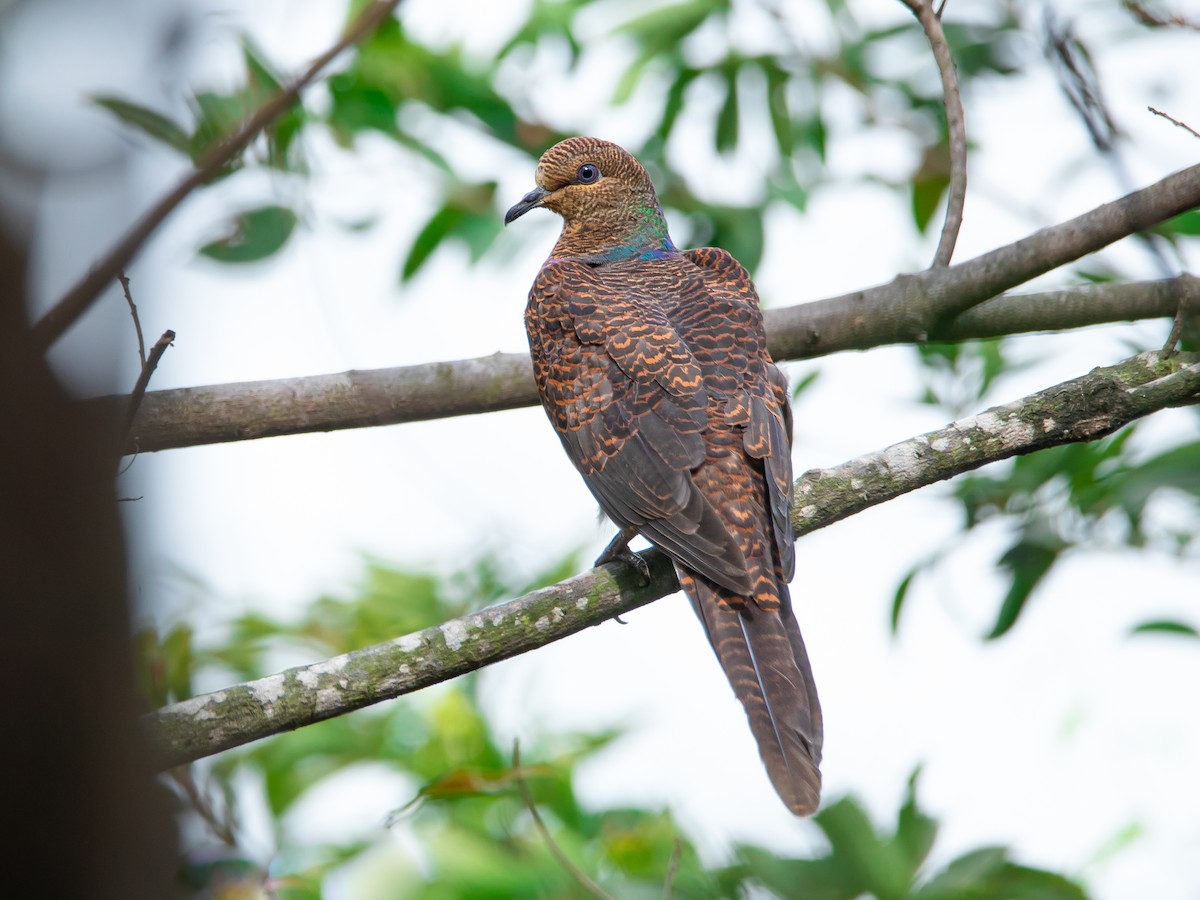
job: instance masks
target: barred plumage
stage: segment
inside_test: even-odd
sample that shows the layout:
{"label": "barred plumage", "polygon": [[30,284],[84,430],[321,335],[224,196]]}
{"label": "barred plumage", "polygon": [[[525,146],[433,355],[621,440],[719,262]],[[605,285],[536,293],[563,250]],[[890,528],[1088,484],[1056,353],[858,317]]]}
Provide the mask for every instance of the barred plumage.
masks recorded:
{"label": "barred plumage", "polygon": [[650,179],[639,163],[619,146],[592,138],[571,138],[547,150],[537,167],[537,187],[508,212],[507,223],[535,207],[551,208],[565,219],[562,234],[533,284],[526,311],[526,327],[543,405],[568,454],[606,514],[626,532],[638,531],[670,556],[737,697],[742,701],[770,779],[789,809],[802,816],[814,812],[819,802],[822,719],[812,674],[787,587],[796,566],[791,525],[791,420],[786,381],[768,355],[756,291],[745,269],[724,250],[709,248],[679,252],[672,243]]}

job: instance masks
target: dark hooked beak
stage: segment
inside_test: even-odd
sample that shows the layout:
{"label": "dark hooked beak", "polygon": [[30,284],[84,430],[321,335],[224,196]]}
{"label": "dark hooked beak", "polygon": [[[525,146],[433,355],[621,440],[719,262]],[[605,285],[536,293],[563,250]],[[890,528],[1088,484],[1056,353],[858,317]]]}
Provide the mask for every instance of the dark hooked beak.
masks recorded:
{"label": "dark hooked beak", "polygon": [[504,225],[509,224],[532,209],[542,206],[545,199],[550,192],[539,186],[525,195],[522,199],[508,210],[504,218]]}

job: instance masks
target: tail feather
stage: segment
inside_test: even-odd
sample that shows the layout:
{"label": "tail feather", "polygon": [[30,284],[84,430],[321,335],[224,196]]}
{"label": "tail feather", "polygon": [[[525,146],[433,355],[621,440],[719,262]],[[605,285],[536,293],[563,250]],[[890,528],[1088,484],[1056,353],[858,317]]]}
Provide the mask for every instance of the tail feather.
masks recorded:
{"label": "tail feather", "polygon": [[769,778],[782,800],[793,813],[806,816],[816,811],[819,803],[821,782],[819,767],[823,734],[821,712],[805,647],[792,611],[786,585],[778,585],[783,596],[766,598],[763,604],[750,601],[679,566],[680,582],[696,609],[711,644],[737,696],[745,710]]}

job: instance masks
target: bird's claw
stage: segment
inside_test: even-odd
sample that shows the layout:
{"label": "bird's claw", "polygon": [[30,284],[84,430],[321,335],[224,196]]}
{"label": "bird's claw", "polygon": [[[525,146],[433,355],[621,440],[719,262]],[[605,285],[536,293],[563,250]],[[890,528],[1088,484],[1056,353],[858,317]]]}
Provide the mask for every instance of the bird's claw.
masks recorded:
{"label": "bird's claw", "polygon": [[598,567],[613,562],[621,562],[630,566],[639,574],[643,587],[650,584],[652,579],[649,565],[646,560],[636,553],[629,549],[628,545],[633,535],[621,532],[610,543],[596,560],[594,565]]}

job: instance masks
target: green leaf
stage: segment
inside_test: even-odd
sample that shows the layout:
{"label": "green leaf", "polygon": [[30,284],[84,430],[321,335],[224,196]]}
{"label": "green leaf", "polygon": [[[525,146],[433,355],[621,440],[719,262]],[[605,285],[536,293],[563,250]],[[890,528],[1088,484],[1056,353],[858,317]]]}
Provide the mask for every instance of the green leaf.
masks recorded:
{"label": "green leaf", "polygon": [[1154,230],[1166,234],[1192,236],[1200,236],[1200,210],[1193,209],[1169,219],[1157,226]]}
{"label": "green leaf", "polygon": [[1174,620],[1150,620],[1139,624],[1132,629],[1131,634],[1168,634],[1196,638],[1200,637],[1200,630],[1186,623]]}
{"label": "green leaf", "polygon": [[283,88],[281,79],[266,62],[259,51],[248,36],[242,35],[242,45],[243,59],[247,72],[247,80],[250,95],[258,104],[281,92]]}
{"label": "green leaf", "polygon": [[[762,257],[764,237],[761,211],[753,207],[722,207],[710,206],[695,217],[698,221],[697,239],[726,249],[752,273]],[[707,235],[703,224],[708,224]]]}
{"label": "green leaf", "polygon": [[910,871],[910,879],[913,879],[932,849],[938,829],[937,822],[918,808],[916,798],[916,789],[920,771],[919,766],[910,776],[907,785],[904,802],[899,812],[895,838],[895,842],[903,851],[909,863]]}
{"label": "green leaf", "polygon": [[449,205],[444,205],[428,220],[416,237],[403,264],[401,275],[402,284],[408,282],[425,263],[440,244],[457,226],[463,215],[462,209]]}
{"label": "green leaf", "polygon": [[468,248],[471,261],[478,262],[503,230],[503,224],[501,219],[490,211],[485,214],[471,213],[465,214],[458,225],[455,236],[463,241]]}
{"label": "green leaf", "polygon": [[911,569],[902,579],[898,585],[892,600],[890,618],[890,626],[893,637],[898,633],[898,626],[901,612],[915,577],[925,568],[925,564],[921,563]]}
{"label": "green leaf", "polygon": [[192,696],[192,684],[191,680],[193,664],[192,649],[193,632],[190,625],[182,623],[170,629],[161,643],[165,674],[165,684],[173,701],[185,700]]}
{"label": "green leaf", "polygon": [[1033,590],[1050,570],[1066,547],[1062,542],[1053,538],[1037,539],[1026,535],[1006,551],[999,561],[999,566],[1010,573],[1011,581],[992,630],[986,636],[987,641],[996,639],[1012,628],[1027,602]]}
{"label": "green leaf", "polygon": [[211,259],[225,263],[243,263],[260,261],[279,251],[289,239],[297,222],[297,216],[291,209],[273,205],[258,208],[241,213],[235,217],[226,236],[202,246],[198,252]]}
{"label": "green leaf", "polygon": [[398,136],[396,102],[383,89],[364,83],[356,73],[345,72],[332,76],[327,83],[332,105],[326,120],[335,137],[342,146],[351,146],[356,135],[362,131],[375,130],[393,137]]}
{"label": "green leaf", "polygon": [[616,33],[625,34],[635,39],[652,54],[674,47],[685,37],[699,27],[708,16],[725,5],[724,0],[692,0],[687,2],[655,7],[649,12],[624,24],[616,29]]}
{"label": "green leaf", "polygon": [[916,178],[911,182],[911,203],[914,222],[921,233],[925,233],[950,183],[949,176],[937,174],[928,177]]}
{"label": "green leaf", "polygon": [[668,138],[684,105],[685,93],[688,86],[700,75],[700,70],[684,66],[677,71],[676,76],[666,94],[663,110],[659,123],[656,129],[656,134],[664,141]]}
{"label": "green leaf", "polygon": [[1002,847],[986,847],[967,853],[953,861],[914,895],[917,900],[990,900],[997,897],[1006,900],[1086,900],[1086,894],[1079,885],[1057,874],[1016,864],[1009,861],[1007,849]]}
{"label": "green leaf", "polygon": [[611,101],[612,105],[617,106],[624,104],[630,99],[647,66],[654,58],[653,54],[644,53],[636,57],[633,61],[625,70],[617,81]]}
{"label": "green leaf", "polygon": [[789,167],[786,164],[771,177],[769,184],[771,196],[788,203],[801,213],[806,210],[809,197],[809,190],[799,183]]}
{"label": "green leaf", "polygon": [[124,122],[140,130],[148,136],[185,154],[190,154],[190,140],[184,129],[169,118],[148,108],[111,96],[101,95],[92,98],[92,102],[106,109]]}
{"label": "green leaf", "polygon": [[740,864],[734,869],[721,873],[720,879],[726,887],[728,896],[746,896],[745,891],[739,889],[748,877],[761,884],[781,898],[796,897],[806,900],[845,900],[859,896],[865,891],[858,873],[849,870],[832,857],[813,859],[792,859],[781,857],[765,849],[752,846],[739,846],[736,851]]}
{"label": "green leaf", "polygon": [[725,100],[717,116],[715,130],[715,145],[717,150],[723,153],[732,150],[737,145],[739,130],[738,69],[736,64],[729,64],[725,71],[726,93]]}
{"label": "green leaf", "polygon": [[793,381],[790,387],[790,397],[794,401],[813,386],[820,376],[822,370],[818,369],[814,369],[801,377]]}
{"label": "green leaf", "polygon": [[786,159],[791,157],[795,146],[795,140],[787,98],[788,74],[770,57],[764,57],[758,61],[767,79],[767,107],[776,141],[781,155]]}
{"label": "green leaf", "polygon": [[916,895],[923,900],[938,900],[981,896],[981,889],[1007,865],[1007,849],[1003,847],[984,847],[967,853],[954,860],[924,886]]}
{"label": "green leaf", "polygon": [[813,149],[822,163],[826,161],[826,154],[828,133],[824,120],[819,111],[808,117],[801,118],[794,122],[797,143]]}
{"label": "green leaf", "polygon": [[813,819],[826,835],[832,847],[832,856],[847,878],[857,878],[861,885],[860,892],[870,893],[882,900],[900,899],[907,896],[911,878],[911,871],[902,847],[879,836],[862,807],[849,797],[837,801],[819,811]]}
{"label": "green leaf", "polygon": [[1121,280],[1123,276],[1118,272],[1112,269],[1095,268],[1091,269],[1076,269],[1073,273],[1075,277],[1084,282],[1090,284],[1099,284],[1112,283]]}

